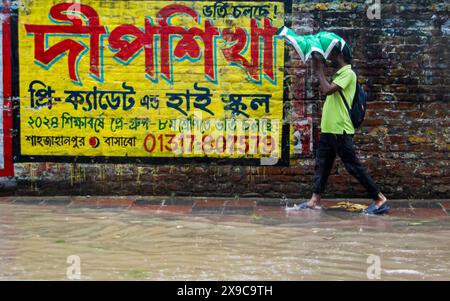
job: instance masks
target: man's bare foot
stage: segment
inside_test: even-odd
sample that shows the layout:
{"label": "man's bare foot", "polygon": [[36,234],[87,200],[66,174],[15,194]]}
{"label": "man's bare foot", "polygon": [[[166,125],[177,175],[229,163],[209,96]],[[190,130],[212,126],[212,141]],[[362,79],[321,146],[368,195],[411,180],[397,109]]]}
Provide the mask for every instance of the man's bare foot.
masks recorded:
{"label": "man's bare foot", "polygon": [[378,194],[378,199],[371,203],[365,211],[364,209],[364,213],[372,215],[377,215],[385,213],[389,211],[390,207],[387,203],[387,198],[381,193]]}
{"label": "man's bare foot", "polygon": [[378,194],[378,198],[375,202],[375,205],[377,209],[379,208],[387,202],[387,198],[381,193]]}
{"label": "man's bare foot", "polygon": [[321,201],[321,196],[319,194],[313,193],[313,194],[310,200],[308,201],[307,206],[312,209],[320,209],[322,208]]}

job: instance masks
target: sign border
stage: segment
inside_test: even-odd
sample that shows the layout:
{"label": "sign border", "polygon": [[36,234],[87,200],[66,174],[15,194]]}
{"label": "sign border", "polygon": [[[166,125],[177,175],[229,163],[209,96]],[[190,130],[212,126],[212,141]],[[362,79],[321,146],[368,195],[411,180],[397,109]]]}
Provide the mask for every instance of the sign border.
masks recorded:
{"label": "sign border", "polygon": [[0,26],[2,26],[2,48],[3,78],[1,79],[3,82],[3,107],[0,113],[3,114],[3,149],[4,165],[2,169],[0,169],[0,177],[14,176],[13,149],[12,132],[13,122],[11,106],[12,102],[11,99],[12,93],[11,89],[12,85],[11,68],[12,61],[11,52],[11,21],[9,4],[10,6],[10,1],[4,0],[1,3],[3,7],[2,12],[3,20]]}

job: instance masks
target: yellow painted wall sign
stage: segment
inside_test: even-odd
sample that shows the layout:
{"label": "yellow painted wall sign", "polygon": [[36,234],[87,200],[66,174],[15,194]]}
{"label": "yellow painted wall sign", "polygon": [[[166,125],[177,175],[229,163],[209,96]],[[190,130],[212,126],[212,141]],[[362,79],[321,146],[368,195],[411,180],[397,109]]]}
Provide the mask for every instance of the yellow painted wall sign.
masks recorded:
{"label": "yellow painted wall sign", "polygon": [[144,162],[159,158],[204,158],[253,159],[281,156],[283,145],[282,125],[283,109],[284,43],[275,33],[284,23],[284,2],[265,2],[221,1],[217,2],[189,1],[85,1],[74,3],[41,0],[28,2],[26,10],[19,8],[17,22],[19,71],[18,76],[20,101],[19,124],[19,161],[50,160],[66,161],[108,158],[112,161],[134,159]]}

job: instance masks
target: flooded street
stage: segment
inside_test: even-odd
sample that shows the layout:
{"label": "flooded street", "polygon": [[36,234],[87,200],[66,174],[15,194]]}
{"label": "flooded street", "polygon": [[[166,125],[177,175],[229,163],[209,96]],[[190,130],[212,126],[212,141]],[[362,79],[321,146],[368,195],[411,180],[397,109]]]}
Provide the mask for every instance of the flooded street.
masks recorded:
{"label": "flooded street", "polygon": [[110,208],[106,209],[72,208],[64,206],[46,206],[0,203],[0,280],[66,280],[67,258],[71,255],[79,256],[81,263],[81,280],[367,280],[367,270],[373,262],[367,262],[370,255],[380,256],[381,280],[450,280],[450,217],[419,218],[386,216],[375,217],[339,212],[285,212],[283,208],[269,207],[252,213],[240,212],[223,213],[202,211],[185,214],[182,209],[177,211],[175,205],[170,211],[133,208],[127,210]]}

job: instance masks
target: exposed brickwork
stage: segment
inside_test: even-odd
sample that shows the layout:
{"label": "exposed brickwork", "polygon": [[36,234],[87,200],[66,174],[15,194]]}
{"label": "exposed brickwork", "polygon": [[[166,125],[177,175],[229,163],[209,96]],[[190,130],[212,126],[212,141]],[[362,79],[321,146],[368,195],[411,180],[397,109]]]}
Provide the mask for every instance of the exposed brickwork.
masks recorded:
{"label": "exposed brickwork", "polygon": [[[311,33],[320,30],[334,31],[349,41],[354,50],[354,63],[371,96],[367,120],[357,135],[356,140],[362,160],[384,192],[391,198],[447,198],[450,194],[450,171],[448,157],[450,146],[450,122],[448,117],[450,94],[450,78],[448,74],[450,25],[449,16],[450,5],[439,1],[392,1],[382,0],[381,20],[371,20],[367,18],[365,1],[324,3],[305,1],[293,1],[292,28],[299,33]],[[0,179],[0,194],[31,195],[91,194],[206,196],[279,197],[284,194],[289,197],[307,197],[311,192],[311,185],[314,169],[314,159],[291,160],[290,167],[245,167],[241,166],[187,165],[142,166],[138,165],[39,163],[15,164],[15,178]],[[323,96],[319,95],[317,82],[309,65],[303,65],[298,57],[291,50],[291,59],[286,62],[286,74],[292,83],[287,87],[291,103],[292,112],[289,121],[304,117],[312,117],[318,125]],[[330,178],[329,197],[357,197],[366,196],[365,192],[347,173],[338,160]]]}

